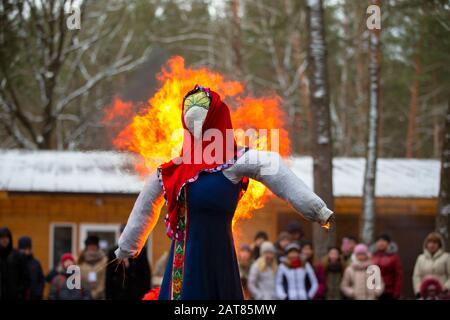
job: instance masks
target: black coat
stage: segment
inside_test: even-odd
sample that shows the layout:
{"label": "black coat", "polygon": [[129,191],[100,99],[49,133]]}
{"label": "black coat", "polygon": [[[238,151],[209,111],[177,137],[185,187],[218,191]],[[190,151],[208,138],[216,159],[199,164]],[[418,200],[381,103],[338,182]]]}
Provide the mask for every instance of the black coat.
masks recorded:
{"label": "black coat", "polygon": [[129,265],[127,269],[123,265],[119,265],[116,263],[111,263],[116,257],[114,252],[117,248],[116,247],[108,251],[108,263],[106,271],[105,291],[107,300],[141,300],[146,293],[151,289],[151,269],[148,261],[145,246],[137,258],[129,259]]}
{"label": "black coat", "polygon": [[0,300],[21,300],[26,298],[27,289],[29,288],[30,282],[25,256],[16,250],[12,248],[12,235],[8,228],[1,228],[0,233],[9,237],[10,241],[8,248],[0,248]]}
{"label": "black coat", "polygon": [[27,264],[30,280],[30,284],[29,291],[26,297],[31,300],[42,300],[45,281],[44,275],[42,269],[40,262],[31,255],[25,258]]}

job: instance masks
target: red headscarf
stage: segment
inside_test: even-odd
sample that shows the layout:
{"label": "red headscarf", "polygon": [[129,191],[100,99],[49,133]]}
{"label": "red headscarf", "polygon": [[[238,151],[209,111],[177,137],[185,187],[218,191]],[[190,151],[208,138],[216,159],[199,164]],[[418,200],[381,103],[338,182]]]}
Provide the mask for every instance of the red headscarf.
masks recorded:
{"label": "red headscarf", "polygon": [[[201,171],[208,171],[210,172],[222,170],[232,165],[237,157],[237,148],[236,143],[232,135],[232,130],[226,129],[233,129],[231,119],[230,112],[228,106],[222,101],[217,93],[209,89],[196,85],[195,88],[184,97],[182,105],[182,122],[184,130],[184,138],[183,145],[180,157],[175,158],[161,165],[158,170],[160,180],[162,184],[167,202],[168,208],[168,214],[166,218],[167,233],[170,238],[177,237],[176,227],[178,220],[178,212],[179,208],[178,197],[184,185],[187,183],[195,181]],[[190,95],[200,90],[204,91],[210,99],[210,105],[204,122],[202,128],[202,137],[207,129],[217,129],[222,135],[222,153],[210,152],[206,150],[214,150],[220,141],[215,143],[215,137],[208,141],[204,137],[201,142],[194,142],[194,135],[188,130],[184,120],[184,100]],[[196,150],[201,157],[194,156]],[[179,161],[183,158],[183,162]],[[231,135],[231,138],[226,134]]]}

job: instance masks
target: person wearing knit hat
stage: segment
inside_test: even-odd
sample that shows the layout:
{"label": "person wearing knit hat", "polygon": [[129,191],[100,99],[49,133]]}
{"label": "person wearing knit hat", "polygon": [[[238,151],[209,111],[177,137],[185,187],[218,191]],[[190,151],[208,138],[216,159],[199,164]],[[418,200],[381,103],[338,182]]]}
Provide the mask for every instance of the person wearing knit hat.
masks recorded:
{"label": "person wearing knit hat", "polygon": [[386,299],[391,300],[400,298],[402,292],[403,276],[403,272],[400,258],[398,254],[398,248],[395,242],[393,242],[390,236],[386,234],[382,234],[377,237],[375,244],[375,251],[372,256],[372,262],[380,267],[382,277],[385,284],[385,289],[380,299]]}
{"label": "person wearing knit hat", "polygon": [[18,243],[18,249],[31,249],[32,247],[32,242],[31,238],[27,236],[22,236],[24,237],[19,238]]}
{"label": "person wearing knit hat", "polygon": [[369,255],[369,251],[367,245],[361,243],[357,245],[356,245],[353,252],[356,256],[361,255]]}
{"label": "person wearing knit hat", "polygon": [[436,277],[430,276],[426,276],[423,280],[420,286],[420,299],[423,300],[440,300],[444,298],[445,299],[446,298],[444,294],[443,295],[444,290],[441,282]]}
{"label": "person wearing knit hat", "polygon": [[[276,277],[276,294],[278,299],[283,300],[309,300],[313,299],[318,289],[318,282],[314,270],[309,262],[303,262],[300,257],[300,247],[295,241],[286,246],[286,255],[279,266]],[[309,289],[307,284],[309,282]]]}
{"label": "person wearing knit hat", "polygon": [[266,241],[262,243],[260,247],[260,253],[261,257],[264,253],[268,252],[272,252],[271,253],[275,254],[276,251],[274,246],[270,241]]}
{"label": "person wearing knit hat", "polygon": [[101,300],[105,299],[105,289],[106,271],[106,267],[108,260],[104,251],[99,248],[99,236],[91,235],[85,239],[85,248],[81,253],[78,262],[80,268],[82,279],[88,284],[91,294],[93,300]]}
{"label": "person wearing knit hat", "polygon": [[250,269],[248,283],[248,287],[253,298],[257,300],[271,300],[276,299],[275,290],[275,280],[277,269],[277,263],[275,258],[276,250],[274,245],[268,241],[264,241],[260,247],[260,256],[252,265]]}
{"label": "person wearing knit hat", "polygon": [[[66,268],[67,270],[68,266],[75,264],[76,260],[74,256],[70,253],[65,253],[61,256],[60,260],[61,264],[65,270]],[[66,263],[67,261],[67,265]]]}
{"label": "person wearing knit hat", "polygon": [[347,298],[355,300],[375,300],[382,294],[384,287],[381,277],[374,287],[367,286],[368,278],[372,274],[367,272],[368,267],[372,264],[370,258],[370,254],[367,245],[360,243],[355,246],[352,257],[352,263],[345,270],[341,284],[341,291]]}
{"label": "person wearing knit hat", "polygon": [[48,300],[90,300],[91,296],[89,288],[87,283],[82,279],[72,278],[77,274],[73,272],[75,271],[68,268],[75,265],[76,261],[75,257],[70,253],[65,253],[61,256],[60,261],[61,269],[59,270],[57,275],[54,276],[50,283],[50,286]]}
{"label": "person wearing knit hat", "polygon": [[300,253],[300,246],[296,243],[291,243],[287,245],[285,249],[286,254],[288,254],[292,251],[296,251],[296,252]]}
{"label": "person wearing knit hat", "polygon": [[45,280],[41,264],[33,255],[32,248],[32,239],[28,236],[22,236],[18,241],[18,249],[23,255],[26,263],[30,281],[28,291],[27,299],[32,300],[42,300],[43,296],[43,292],[45,284]]}
{"label": "person wearing knit hat", "polygon": [[99,246],[99,241],[100,243],[99,237],[94,235],[89,235],[85,240],[85,247],[94,246],[100,247]]}

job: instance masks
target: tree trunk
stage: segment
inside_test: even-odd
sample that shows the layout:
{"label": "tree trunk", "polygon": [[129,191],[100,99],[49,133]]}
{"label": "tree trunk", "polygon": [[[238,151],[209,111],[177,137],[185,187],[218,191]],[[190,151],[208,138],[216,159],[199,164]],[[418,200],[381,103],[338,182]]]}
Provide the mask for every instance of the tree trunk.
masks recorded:
{"label": "tree trunk", "polygon": [[[309,62],[308,64],[310,84],[310,99],[312,114],[312,118],[313,134],[311,143],[314,162],[314,190],[326,203],[331,210],[334,210],[334,203],[332,187],[332,143],[330,125],[329,93],[327,67],[327,56],[324,25],[324,14],[321,0],[310,0],[307,2],[308,8],[308,31],[309,39],[308,56]],[[334,228],[327,232],[317,224],[313,225],[313,242],[317,256],[322,256],[326,253],[328,246],[335,244],[335,232]]]}
{"label": "tree trunk", "polygon": [[[433,115],[433,154],[432,158],[439,158],[439,157],[441,150],[441,133],[442,129],[441,124],[441,119],[438,113],[437,113]],[[435,70],[432,75],[433,86],[436,88],[438,87],[438,82]],[[439,102],[435,94],[432,99],[433,104],[434,108],[433,109],[437,107],[439,103]]]}
{"label": "tree trunk", "polygon": [[[310,123],[309,121],[311,118],[309,110],[310,107],[309,102],[309,93],[307,81],[306,76],[304,72],[300,75],[300,80],[298,94],[298,98],[299,104],[295,107],[294,118],[294,153],[301,154],[306,154],[306,144],[305,137],[310,136],[307,130],[311,129]],[[299,34],[297,34],[292,36],[292,43],[294,54],[294,58],[296,66],[299,66],[303,64],[304,60],[302,57],[302,50],[300,42],[300,38]],[[301,111],[302,107],[306,112],[307,116],[305,121],[306,125],[302,127],[302,122],[303,120]]]}
{"label": "tree trunk", "polygon": [[421,71],[420,48],[419,44],[416,49],[416,52],[414,60],[414,66],[415,72],[413,82],[410,89],[411,94],[410,99],[410,107],[408,115],[408,126],[406,144],[406,157],[410,158],[414,157],[415,138],[416,128],[416,122],[418,107],[419,85],[419,78]]}
{"label": "tree trunk", "polygon": [[445,125],[443,135],[441,162],[440,190],[439,195],[439,203],[437,216],[436,221],[436,230],[443,235],[446,243],[447,249],[450,245],[450,237],[449,233],[450,227],[450,157],[450,100],[449,98],[447,114],[445,120]]}
{"label": "tree trunk", "polygon": [[357,125],[354,124],[349,136],[351,139],[351,155],[361,156],[361,150],[363,150],[366,143],[365,139],[366,129],[367,128],[366,117],[368,113],[367,106],[368,97],[367,96],[368,79],[367,72],[367,59],[365,55],[366,49],[365,47],[367,38],[366,31],[367,33],[366,21],[365,17],[360,13],[365,11],[367,6],[365,1],[351,1],[352,5],[352,17],[355,21],[352,35],[355,39],[355,47],[356,45],[354,56],[355,65],[354,76],[355,95],[354,104],[355,112],[353,113],[353,117],[359,120]]}
{"label": "tree trunk", "polygon": [[240,81],[242,81],[243,72],[242,67],[241,43],[241,26],[239,14],[240,4],[240,0],[233,0],[232,3],[232,47],[234,59],[234,63],[233,63],[235,70],[236,78]]}
{"label": "tree trunk", "polygon": [[[378,141],[378,131],[380,104],[379,98],[380,96],[380,80],[381,58],[381,44],[380,42],[381,30],[374,29],[370,31],[369,42],[369,107],[368,134],[363,192],[363,214],[360,234],[360,238],[367,244],[372,243],[374,239],[375,221],[376,214],[375,209],[375,195]],[[379,6],[381,1],[377,0],[372,0],[371,3]]]}

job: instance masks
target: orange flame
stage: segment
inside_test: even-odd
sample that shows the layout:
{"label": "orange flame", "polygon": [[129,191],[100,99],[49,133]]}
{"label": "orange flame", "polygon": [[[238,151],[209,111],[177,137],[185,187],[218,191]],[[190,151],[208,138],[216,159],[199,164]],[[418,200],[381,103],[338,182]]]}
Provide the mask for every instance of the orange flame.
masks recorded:
{"label": "orange flame", "polygon": [[[131,121],[115,138],[113,142],[117,149],[130,151],[140,155],[143,162],[136,164],[136,169],[142,176],[154,170],[162,163],[178,155],[181,149],[183,139],[181,117],[181,103],[184,95],[197,84],[210,88],[218,93],[221,97],[230,107],[234,129],[279,129],[279,153],[283,156],[287,156],[290,151],[290,143],[287,131],[284,129],[283,112],[281,108],[281,99],[275,95],[256,98],[245,94],[245,86],[240,82],[226,80],[223,75],[205,68],[194,69],[186,67],[183,58],[178,55],[170,59],[157,76],[161,86],[149,100],[143,111],[133,117]],[[233,225],[240,219],[251,217],[251,212],[264,206],[267,195],[265,186],[255,180],[250,180],[249,187],[239,203],[234,216]],[[130,110],[130,105],[116,98],[111,107],[107,110],[103,121],[112,122],[116,119],[125,117],[123,110]],[[266,136],[256,136],[256,148],[263,150],[273,150],[271,143],[271,132]],[[244,142],[242,134],[235,134],[238,144]]]}

